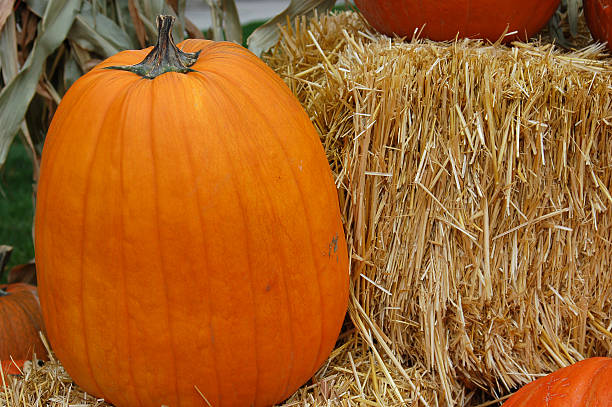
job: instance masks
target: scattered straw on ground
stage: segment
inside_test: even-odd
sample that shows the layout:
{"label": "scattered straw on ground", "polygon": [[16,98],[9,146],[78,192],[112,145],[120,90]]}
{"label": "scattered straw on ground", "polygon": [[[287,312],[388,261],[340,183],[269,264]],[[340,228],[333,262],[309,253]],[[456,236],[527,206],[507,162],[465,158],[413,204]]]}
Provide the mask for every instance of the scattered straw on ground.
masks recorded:
{"label": "scattered straw on ground", "polygon": [[[509,394],[515,387],[545,373],[588,356],[612,356],[612,142],[612,67],[595,45],[572,53],[562,53],[548,44],[517,44],[513,47],[466,41],[445,44],[422,41],[403,43],[374,34],[357,14],[349,12],[298,23],[295,30],[285,30],[279,45],[267,61],[284,79],[302,102],[320,132],[337,181],[352,256],[351,323],[347,323],[337,347],[315,378],[285,402],[285,406],[499,405],[488,401]],[[7,391],[0,393],[0,406],[92,406],[104,404],[80,392],[56,361],[30,366],[24,376],[5,378]]]}

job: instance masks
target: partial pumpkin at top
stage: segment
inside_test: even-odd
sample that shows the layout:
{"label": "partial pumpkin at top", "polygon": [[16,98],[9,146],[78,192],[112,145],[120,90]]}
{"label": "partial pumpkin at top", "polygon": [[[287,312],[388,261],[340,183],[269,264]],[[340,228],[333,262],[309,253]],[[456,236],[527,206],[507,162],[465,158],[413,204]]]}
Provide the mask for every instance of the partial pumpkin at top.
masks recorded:
{"label": "partial pumpkin at top", "polygon": [[612,50],[612,0],[584,0],[583,2],[584,12],[588,27],[594,39],[600,42],[607,42],[608,49]]}
{"label": "partial pumpkin at top", "polygon": [[506,33],[516,32],[516,34],[504,36],[503,42],[513,41],[517,39],[526,40],[536,34],[549,20],[559,5],[560,0],[519,0],[513,1],[501,0],[356,0],[356,5],[371,25],[384,34],[411,37],[422,28],[420,36],[437,41],[452,40],[457,37],[477,38],[496,41]]}

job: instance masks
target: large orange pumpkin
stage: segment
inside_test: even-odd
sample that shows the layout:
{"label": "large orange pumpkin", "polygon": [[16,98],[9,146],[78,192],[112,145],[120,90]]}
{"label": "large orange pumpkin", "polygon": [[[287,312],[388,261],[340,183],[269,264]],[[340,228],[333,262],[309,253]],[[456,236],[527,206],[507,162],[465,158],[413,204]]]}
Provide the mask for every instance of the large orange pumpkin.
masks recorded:
{"label": "large orange pumpkin", "polygon": [[356,5],[371,25],[384,34],[413,37],[416,30],[423,28],[421,36],[438,41],[453,40],[456,36],[487,39],[496,42],[504,33],[517,31],[517,34],[505,36],[504,41],[527,39],[537,33],[552,16],[561,0],[442,0],[355,0]]}
{"label": "large orange pumpkin", "polygon": [[266,406],[283,400],[309,379],[322,364],[334,346],[346,312],[348,297],[348,257],[335,184],[319,137],[304,110],[281,79],[259,59],[238,44],[189,39],[175,46],[170,37],[172,18],[159,18],[160,37],[154,50],[125,51],[111,57],[80,78],[67,92],[53,119],[44,147],[37,204],[35,245],[41,303],[51,345],[72,378],[87,391],[120,406],[204,406],[206,400],[213,406]]}
{"label": "large orange pumpkin", "polygon": [[36,287],[31,285],[20,283],[0,285],[0,361],[31,359],[35,353],[38,358],[46,358],[47,353],[38,333],[45,331]]}
{"label": "large orange pumpkin", "polygon": [[600,42],[607,42],[608,48],[612,50],[612,0],[584,0],[583,3],[584,12],[588,27],[594,39]]}
{"label": "large orange pumpkin", "polygon": [[538,407],[542,406],[551,407],[612,407],[612,358],[600,357],[592,357],[558,370],[546,376],[540,378],[524,386],[505,402],[502,407]]}

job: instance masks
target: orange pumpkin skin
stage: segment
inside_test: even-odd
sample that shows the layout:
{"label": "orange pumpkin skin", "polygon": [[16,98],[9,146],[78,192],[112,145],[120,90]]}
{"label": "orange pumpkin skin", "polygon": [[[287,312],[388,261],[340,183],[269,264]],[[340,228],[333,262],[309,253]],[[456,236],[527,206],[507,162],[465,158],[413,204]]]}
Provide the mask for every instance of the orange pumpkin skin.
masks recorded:
{"label": "orange pumpkin skin", "polygon": [[503,41],[506,42],[518,39],[525,40],[537,33],[552,16],[561,0],[517,0],[513,1],[501,0],[356,0],[355,3],[366,19],[374,28],[385,34],[412,37],[418,29],[424,28],[419,36],[438,41],[453,40],[457,36],[462,37],[486,39],[493,42],[498,40],[504,33],[517,31],[517,34],[505,36]]}
{"label": "orange pumpkin skin", "polygon": [[583,7],[586,21],[593,38],[597,41],[602,42],[607,42],[608,48],[612,50],[612,0],[583,0]]}
{"label": "orange pumpkin skin", "polygon": [[23,372],[26,360],[6,359],[8,360],[2,360],[0,363],[2,369],[2,373],[6,375],[21,375]]}
{"label": "orange pumpkin skin", "polygon": [[558,370],[546,376],[540,378],[524,386],[505,402],[502,407],[536,407],[540,406],[553,407],[612,407],[612,358],[602,357],[592,357]]}
{"label": "orange pumpkin skin", "polygon": [[5,361],[26,359],[30,361],[35,353],[38,358],[46,358],[47,352],[39,336],[39,331],[44,332],[44,326],[36,287],[28,284],[20,283],[0,285],[0,361]]}
{"label": "orange pumpkin skin", "polygon": [[149,50],[124,51],[104,61],[80,79],[68,91],[55,114],[44,145],[37,204],[35,245],[40,296],[50,344],[74,381],[88,391],[118,406],[203,406],[206,400],[213,406],[267,406],[284,400],[315,373],[333,349],[346,312],[348,297],[348,255],[335,185],[322,145],[305,111],[280,78],[254,55],[235,44],[188,39],[177,45],[186,52],[202,51],[189,74],[170,72],[149,80],[130,72],[104,68],[141,62]]}

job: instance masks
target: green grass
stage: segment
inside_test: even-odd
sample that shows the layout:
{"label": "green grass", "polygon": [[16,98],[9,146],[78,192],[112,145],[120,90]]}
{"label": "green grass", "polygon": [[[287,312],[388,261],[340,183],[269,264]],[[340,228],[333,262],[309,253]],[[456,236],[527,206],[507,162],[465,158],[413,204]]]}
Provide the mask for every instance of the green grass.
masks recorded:
{"label": "green grass", "polygon": [[34,256],[34,252],[32,236],[32,224],[34,211],[32,197],[32,178],[33,174],[31,161],[23,144],[16,140],[10,149],[6,164],[0,172],[0,245],[11,245],[14,249],[8,266],[29,262]]}

